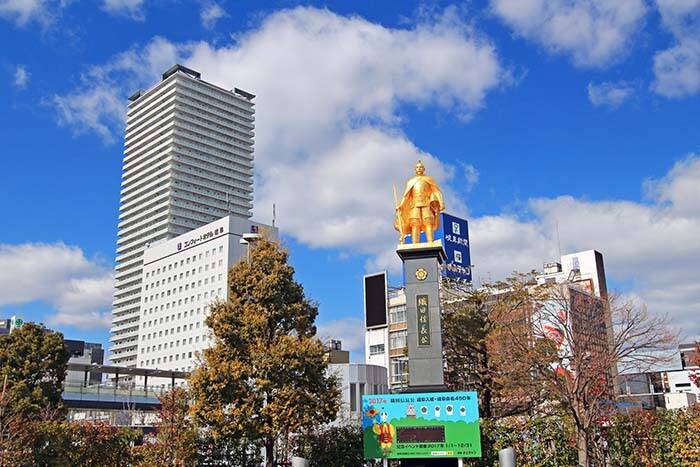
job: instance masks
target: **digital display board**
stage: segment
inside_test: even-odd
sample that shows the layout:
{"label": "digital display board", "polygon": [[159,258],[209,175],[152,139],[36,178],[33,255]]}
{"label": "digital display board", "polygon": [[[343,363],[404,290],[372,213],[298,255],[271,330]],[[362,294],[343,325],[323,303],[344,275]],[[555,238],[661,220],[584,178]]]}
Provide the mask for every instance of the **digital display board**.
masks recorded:
{"label": "digital display board", "polygon": [[362,421],[364,456],[368,459],[386,458],[391,459],[414,458],[468,458],[481,457],[480,433],[478,411],[478,401],[476,391],[463,392],[406,393],[375,395],[365,395],[362,399]]}
{"label": "digital display board", "polygon": [[472,282],[472,276],[468,224],[467,220],[459,218],[449,214],[442,213],[440,227],[435,233],[435,239],[442,239],[442,241],[446,256],[446,260],[443,266],[443,273],[446,277],[467,282]]}
{"label": "digital display board", "polygon": [[365,313],[365,323],[366,327],[371,327],[387,325],[387,276],[386,271],[378,274],[368,275],[364,277]]}
{"label": "digital display board", "polygon": [[444,443],[445,439],[445,426],[435,426],[413,427],[409,426],[407,427],[399,427],[396,429],[397,433],[397,443]]}

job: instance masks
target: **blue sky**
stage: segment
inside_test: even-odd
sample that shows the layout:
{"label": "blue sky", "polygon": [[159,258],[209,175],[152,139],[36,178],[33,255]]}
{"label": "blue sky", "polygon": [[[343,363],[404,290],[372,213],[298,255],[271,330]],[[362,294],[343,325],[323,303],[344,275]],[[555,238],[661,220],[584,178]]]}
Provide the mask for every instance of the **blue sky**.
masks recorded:
{"label": "blue sky", "polygon": [[107,343],[121,163],[121,144],[126,95],[155,83],[163,71],[177,61],[199,70],[204,79],[225,87],[240,87],[257,94],[255,218],[269,222],[272,202],[278,206],[278,222],[306,294],[320,302],[319,328],[324,336],[340,336],[359,359],[361,346],[362,274],[387,267],[398,282],[392,223],[391,183],[402,184],[419,156],[445,187],[449,211],[469,218],[475,278],[498,279],[511,271],[538,268],[558,253],[555,226],[559,227],[562,252],[594,248],[604,252],[610,285],[648,306],[651,313],[667,313],[686,339],[700,335],[700,291],[695,270],[700,257],[700,36],[698,0],[556,1],[487,0],[454,4],[446,2],[328,2],[301,6],[295,2],[143,0],[0,0],[0,126],[3,130],[3,170],[0,177],[0,314],[44,322],[69,336]]}

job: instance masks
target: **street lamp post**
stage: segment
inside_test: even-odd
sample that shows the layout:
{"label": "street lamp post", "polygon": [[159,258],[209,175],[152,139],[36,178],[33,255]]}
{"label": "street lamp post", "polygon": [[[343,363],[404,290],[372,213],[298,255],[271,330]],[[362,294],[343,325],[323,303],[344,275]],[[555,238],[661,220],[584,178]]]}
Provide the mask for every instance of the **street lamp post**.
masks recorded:
{"label": "street lamp post", "polygon": [[251,243],[253,243],[261,238],[261,235],[258,233],[243,233],[239,243],[246,246],[246,255],[247,263],[250,263],[250,249]]}

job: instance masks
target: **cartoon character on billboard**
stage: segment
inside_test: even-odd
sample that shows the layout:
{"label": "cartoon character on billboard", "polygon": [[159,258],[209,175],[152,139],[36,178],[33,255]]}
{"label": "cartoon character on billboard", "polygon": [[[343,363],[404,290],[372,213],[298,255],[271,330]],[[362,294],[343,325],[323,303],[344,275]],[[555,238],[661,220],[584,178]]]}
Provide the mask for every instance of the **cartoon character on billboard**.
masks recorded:
{"label": "cartoon character on billboard", "polygon": [[414,405],[409,403],[407,406],[406,415],[407,418],[411,418],[415,419],[416,417],[416,413]]}
{"label": "cartoon character on billboard", "polygon": [[395,439],[396,437],[396,429],[392,424],[388,422],[388,415],[386,411],[382,411],[380,415],[380,424],[374,421],[373,426],[373,431],[378,437],[379,444],[383,454],[385,457],[389,455]]}

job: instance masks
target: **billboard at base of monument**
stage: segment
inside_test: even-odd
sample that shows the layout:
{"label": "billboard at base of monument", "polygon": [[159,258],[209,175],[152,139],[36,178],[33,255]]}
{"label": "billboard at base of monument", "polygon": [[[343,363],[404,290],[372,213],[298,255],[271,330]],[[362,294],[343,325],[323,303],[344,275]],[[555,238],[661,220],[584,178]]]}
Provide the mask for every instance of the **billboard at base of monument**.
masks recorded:
{"label": "billboard at base of monument", "polygon": [[391,459],[414,458],[468,458],[481,457],[481,451],[478,409],[478,401],[476,392],[460,392],[412,393],[368,395],[362,396],[362,423],[364,454],[365,458],[387,458]]}

